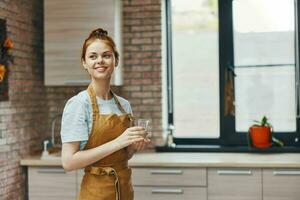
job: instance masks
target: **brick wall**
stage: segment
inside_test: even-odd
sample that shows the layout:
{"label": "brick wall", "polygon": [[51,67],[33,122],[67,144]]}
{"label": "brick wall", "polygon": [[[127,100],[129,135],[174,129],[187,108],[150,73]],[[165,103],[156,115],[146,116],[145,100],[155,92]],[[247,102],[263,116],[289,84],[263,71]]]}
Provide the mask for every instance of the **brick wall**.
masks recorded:
{"label": "brick wall", "polygon": [[161,129],[162,108],[161,95],[162,91],[161,86],[161,0],[123,0],[123,40],[124,50],[123,54],[124,60],[124,86],[122,89],[124,96],[128,98],[132,105],[134,114],[139,117],[151,118],[154,126],[153,135],[154,135],[153,139],[154,143],[161,143]]}
{"label": "brick wall", "polygon": [[19,164],[21,157],[37,150],[45,133],[48,118],[47,117],[48,108],[46,106],[46,91],[43,86],[43,8],[42,1],[0,0],[0,18],[7,18],[7,26],[8,36],[12,38],[14,42],[14,64],[10,66],[9,83],[9,101],[4,102],[0,102],[0,199],[20,199],[24,194],[25,189],[24,184],[25,177],[22,169]]}
{"label": "brick wall", "polygon": [[[6,18],[8,35],[14,42],[14,64],[10,66],[9,89],[9,101],[0,102],[0,200],[24,199],[25,193],[25,170],[19,166],[20,158],[42,150],[42,141],[50,138],[50,120],[55,114],[61,113],[67,99],[86,88],[84,87],[44,87],[43,30],[43,0],[0,0],[0,18]],[[123,0],[123,34],[124,82],[124,86],[118,88],[114,87],[114,91],[130,101],[136,117],[147,117],[153,120],[154,143],[161,143],[161,27],[160,0]]]}

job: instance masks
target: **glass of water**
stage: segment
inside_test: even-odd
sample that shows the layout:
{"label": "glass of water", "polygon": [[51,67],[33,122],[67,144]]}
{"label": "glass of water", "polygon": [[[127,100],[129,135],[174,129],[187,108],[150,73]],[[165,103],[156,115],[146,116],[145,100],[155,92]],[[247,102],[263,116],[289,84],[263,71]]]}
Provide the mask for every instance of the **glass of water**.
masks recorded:
{"label": "glass of water", "polygon": [[134,121],[134,125],[137,126],[143,127],[147,133],[146,138],[151,138],[151,133],[152,135],[151,131],[152,131],[151,119],[140,118],[142,119],[137,119]]}

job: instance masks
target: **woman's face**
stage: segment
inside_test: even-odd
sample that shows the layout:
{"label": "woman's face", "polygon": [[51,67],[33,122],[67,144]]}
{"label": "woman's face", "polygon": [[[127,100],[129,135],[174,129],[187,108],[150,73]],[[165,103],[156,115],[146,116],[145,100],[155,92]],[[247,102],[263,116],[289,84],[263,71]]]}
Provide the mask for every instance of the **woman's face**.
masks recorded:
{"label": "woman's face", "polygon": [[83,65],[85,69],[86,69],[93,79],[110,79],[111,76],[114,70],[114,67],[116,67],[116,61],[112,48],[108,45],[102,40],[97,39],[89,45],[86,50],[85,59],[85,61],[83,61]]}

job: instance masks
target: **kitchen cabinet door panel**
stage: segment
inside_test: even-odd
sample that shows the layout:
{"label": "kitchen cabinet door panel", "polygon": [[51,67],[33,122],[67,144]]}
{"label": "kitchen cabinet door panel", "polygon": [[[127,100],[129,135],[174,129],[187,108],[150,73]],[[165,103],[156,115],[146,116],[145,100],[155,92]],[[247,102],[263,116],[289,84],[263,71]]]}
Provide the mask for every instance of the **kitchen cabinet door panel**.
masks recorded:
{"label": "kitchen cabinet door panel", "polygon": [[32,200],[74,200],[76,197],[76,172],[71,172],[65,173],[62,167],[28,167],[28,185],[29,199]]}
{"label": "kitchen cabinet door panel", "polygon": [[263,199],[266,200],[299,200],[300,198],[300,169],[264,169],[263,172]]}
{"label": "kitchen cabinet door panel", "polygon": [[[120,54],[122,55],[121,38],[121,0],[89,0],[88,2],[80,0],[44,0],[44,6],[45,58],[45,85],[50,86],[75,85],[86,85],[90,82],[90,78],[88,74],[81,65],[81,52],[83,43],[91,31],[97,28],[102,28],[108,31],[108,33],[115,41]],[[121,77],[121,70],[118,66],[115,71],[112,80],[113,85],[121,85],[121,78],[115,80],[115,77]],[[122,66],[122,60],[120,60],[119,67]]]}
{"label": "kitchen cabinet door panel", "polygon": [[262,200],[262,192],[261,169],[255,169],[233,168],[220,168],[218,169],[212,168],[208,170],[208,200]]}

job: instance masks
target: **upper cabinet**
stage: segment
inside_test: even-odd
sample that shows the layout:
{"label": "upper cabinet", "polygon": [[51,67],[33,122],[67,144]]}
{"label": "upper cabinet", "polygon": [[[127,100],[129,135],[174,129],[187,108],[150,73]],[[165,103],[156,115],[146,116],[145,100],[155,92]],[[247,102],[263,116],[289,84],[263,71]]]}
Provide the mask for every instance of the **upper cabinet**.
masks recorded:
{"label": "upper cabinet", "polygon": [[[77,0],[44,0],[44,17],[45,63],[45,85],[50,86],[77,85],[87,85],[90,79],[87,73],[82,67],[80,58],[83,43],[85,39],[91,31],[100,27],[108,31],[109,35],[112,36],[115,41],[120,54],[122,55],[121,28],[121,4],[120,0],[91,0],[87,1]],[[122,85],[122,72],[121,74],[122,58],[112,77],[112,85]]]}

